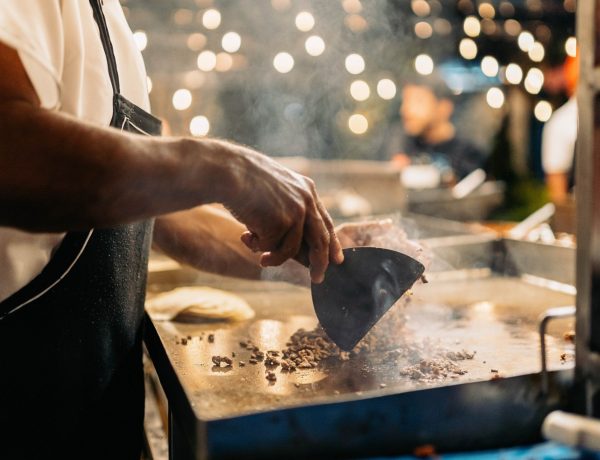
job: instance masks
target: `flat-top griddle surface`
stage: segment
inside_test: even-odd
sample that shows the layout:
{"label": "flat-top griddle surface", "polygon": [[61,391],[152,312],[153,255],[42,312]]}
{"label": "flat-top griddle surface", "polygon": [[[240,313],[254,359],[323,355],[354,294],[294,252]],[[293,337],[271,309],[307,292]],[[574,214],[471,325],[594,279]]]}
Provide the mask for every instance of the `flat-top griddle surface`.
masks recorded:
{"label": "flat-top griddle surface", "polygon": [[[264,363],[249,364],[250,351],[242,348],[238,342],[249,340],[263,351],[285,349],[290,336],[300,328],[311,329],[318,324],[311,307],[310,290],[281,283],[251,282],[213,277],[211,286],[234,292],[247,300],[257,313],[253,320],[239,323],[215,322],[207,323],[153,322],[168,363],[158,370],[162,378],[177,379],[198,420],[209,421],[290,407],[365,398],[431,387],[492,379],[496,375],[504,377],[540,372],[538,325],[537,318],[546,308],[574,304],[573,296],[526,283],[518,278],[492,277],[456,281],[435,281],[415,287],[407,306],[393,307],[389,314],[398,319],[398,308],[406,315],[406,324],[394,331],[384,324],[377,327],[386,334],[385,345],[343,361],[336,358],[323,361],[317,369],[300,369],[292,373],[282,373],[279,367],[274,370],[278,380],[271,382],[266,380]],[[437,379],[428,374],[426,379],[417,379],[407,371],[407,367],[447,352],[476,353],[472,358],[453,362],[464,372]],[[572,345],[563,339],[563,333],[572,327],[572,321],[561,320],[554,323],[548,339],[550,369],[571,367]],[[210,359],[216,355],[232,357],[232,352],[236,354],[232,368],[216,368]],[[149,287],[149,293],[170,289],[177,285],[162,284]],[[209,343],[208,334],[214,334],[214,342]],[[184,345],[181,338],[193,337]],[[239,360],[245,361],[245,367],[239,367]]]}

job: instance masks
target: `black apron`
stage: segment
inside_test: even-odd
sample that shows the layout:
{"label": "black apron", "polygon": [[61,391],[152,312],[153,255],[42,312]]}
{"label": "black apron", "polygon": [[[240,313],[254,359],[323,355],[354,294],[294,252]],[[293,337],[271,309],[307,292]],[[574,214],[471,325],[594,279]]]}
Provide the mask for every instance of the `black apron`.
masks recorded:
{"label": "black apron", "polygon": [[[148,256],[151,241],[152,221],[147,221],[108,229],[97,229],[87,232],[69,232],[39,276],[0,304],[0,459],[57,458],[139,459],[142,444],[144,396],[142,360],[142,330]],[[114,96],[111,126],[126,131],[145,134],[160,134],[160,121],[121,96],[115,59],[100,0],[90,0],[106,55]]]}

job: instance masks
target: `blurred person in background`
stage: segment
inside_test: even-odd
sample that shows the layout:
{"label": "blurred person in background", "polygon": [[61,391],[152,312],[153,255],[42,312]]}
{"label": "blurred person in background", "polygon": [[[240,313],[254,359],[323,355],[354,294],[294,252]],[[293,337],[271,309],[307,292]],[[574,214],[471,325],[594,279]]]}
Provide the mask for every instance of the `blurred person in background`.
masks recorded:
{"label": "blurred person in background", "polygon": [[403,86],[400,110],[401,125],[392,131],[392,136],[388,149],[393,163],[401,167],[417,164],[435,164],[440,170],[443,184],[449,185],[460,180],[483,164],[485,157],[484,153],[468,140],[458,137],[452,118],[454,110],[453,94],[440,76],[434,74],[428,77],[422,77],[408,82]]}
{"label": "blurred person in background", "polygon": [[322,205],[311,180],[289,170],[260,153],[232,143],[213,139],[159,138],[161,123],[150,114],[144,64],[118,0],[24,0],[0,3],[0,255],[0,459],[58,458],[139,460],[142,442],[144,406],[142,355],[143,315],[149,247],[152,243],[177,260],[208,271],[259,279],[264,266],[276,266],[293,257],[310,266],[311,280],[321,282],[329,262],[341,263],[344,257],[330,217]]}
{"label": "blurred person in background", "polygon": [[578,59],[573,57],[567,57],[561,69],[562,83],[568,98],[567,102],[557,109],[543,127],[542,136],[542,164],[547,188],[551,200],[556,203],[561,203],[566,200],[574,184],[574,173],[575,149],[577,136],[578,112],[576,97],[576,92],[578,77]]}

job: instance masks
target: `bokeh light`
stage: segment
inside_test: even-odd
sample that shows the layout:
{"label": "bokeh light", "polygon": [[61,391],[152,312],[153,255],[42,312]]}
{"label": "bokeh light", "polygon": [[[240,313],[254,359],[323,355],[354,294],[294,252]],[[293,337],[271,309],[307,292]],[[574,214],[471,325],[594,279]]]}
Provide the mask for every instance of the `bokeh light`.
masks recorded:
{"label": "bokeh light", "polygon": [[134,31],[133,36],[134,40],[138,49],[141,51],[145,50],[147,46],[148,42],[147,34],[143,31],[139,30],[135,32]]}
{"label": "bokeh light", "polygon": [[543,86],[544,81],[544,77],[543,73],[540,69],[536,68],[531,68],[527,73],[525,79],[524,84],[526,91],[532,94],[538,94],[541,90]]}
{"label": "bokeh light", "polygon": [[305,42],[305,48],[307,53],[312,56],[317,56],[321,55],[324,51],[326,46],[324,40],[320,36],[314,35],[307,38]]}
{"label": "bokeh light", "polygon": [[494,18],[495,14],[495,9],[493,5],[490,3],[484,2],[479,4],[478,9],[479,15],[483,18],[490,19]]}
{"label": "bokeh light", "polygon": [[481,62],[481,67],[483,74],[489,77],[493,77],[497,76],[499,69],[499,63],[494,57],[490,56],[485,56]]}
{"label": "bokeh light", "polygon": [[231,31],[233,32],[227,32],[222,38],[221,42],[222,48],[226,51],[230,53],[235,53],[240,49],[241,45],[241,37],[238,33]]}
{"label": "bokeh light", "polygon": [[432,27],[428,22],[424,21],[419,21],[421,22],[416,23],[414,29],[415,34],[418,38],[425,39],[429,38],[431,37],[433,33],[433,29]]}
{"label": "bokeh light", "polygon": [[542,44],[541,43],[536,41],[531,47],[528,52],[529,57],[532,61],[537,62],[541,62],[544,58],[545,54],[545,50]]}
{"label": "bokeh light", "polygon": [[298,30],[305,32],[309,31],[313,28],[315,24],[315,20],[313,15],[309,12],[303,11],[298,14],[295,19],[295,24]]}
{"label": "bokeh light", "polygon": [[551,104],[548,101],[542,100],[535,105],[534,112],[535,117],[541,122],[546,122],[551,118],[553,111]]}
{"label": "bokeh light", "polygon": [[369,126],[367,118],[361,114],[354,114],[349,117],[348,122],[348,126],[351,132],[355,134],[363,134],[367,132]]}
{"label": "bokeh light", "polygon": [[510,63],[506,68],[505,75],[507,81],[512,84],[519,84],[522,80],[523,76],[523,72],[521,68],[518,64],[514,63]]}
{"label": "bokeh light", "polygon": [[187,89],[179,89],[174,92],[172,99],[172,104],[175,109],[180,111],[188,109],[191,105],[192,101],[192,96],[191,92]]}
{"label": "bokeh light", "polygon": [[217,60],[216,55],[214,52],[207,50],[202,52],[198,55],[197,62],[197,66],[200,70],[207,71],[207,72],[211,71],[215,68]]}
{"label": "bokeh light", "polygon": [[496,87],[492,87],[487,91],[486,96],[486,100],[489,106],[493,108],[497,109],[501,108],[504,104],[505,98],[504,94],[501,89]]}
{"label": "bokeh light", "polygon": [[431,12],[431,8],[429,4],[426,0],[412,0],[411,3],[411,8],[414,14],[420,17],[424,17],[429,15]]}
{"label": "bokeh light", "polygon": [[204,27],[210,30],[216,29],[220,26],[221,22],[221,14],[218,10],[214,9],[210,9],[205,11],[202,17],[202,23]]}
{"label": "bokeh light", "polygon": [[273,61],[273,65],[275,69],[279,72],[284,74],[289,72],[293,69],[294,65],[294,59],[289,53],[285,52],[280,52],[274,57]]}
{"label": "bokeh light", "polygon": [[189,127],[190,133],[194,136],[206,136],[210,130],[210,123],[207,117],[203,116],[196,116],[192,118]]}
{"label": "bokeh light", "polygon": [[459,52],[464,59],[471,60],[476,58],[478,50],[476,43],[471,39],[465,38],[460,41],[459,48]]}
{"label": "bokeh light", "polygon": [[396,84],[392,80],[388,79],[380,79],[377,85],[377,93],[382,99],[386,100],[390,100],[394,98],[397,92]]}
{"label": "bokeh light", "polygon": [[189,49],[193,51],[200,51],[206,45],[207,39],[205,35],[201,33],[193,33],[188,36],[186,43]]}
{"label": "bokeh light", "polygon": [[419,74],[424,75],[430,75],[433,71],[434,67],[434,63],[432,59],[429,55],[425,54],[421,54],[416,57],[414,63],[415,69]]}
{"label": "bokeh light", "polygon": [[533,36],[530,32],[526,31],[524,31],[519,34],[518,39],[518,45],[521,50],[525,52],[529,52],[529,51],[535,42],[535,40]]}
{"label": "bokeh light", "polygon": [[572,57],[576,57],[577,51],[577,42],[575,37],[570,37],[566,40],[565,45],[565,50],[568,56]]}
{"label": "bokeh light", "polygon": [[481,26],[479,20],[474,16],[469,16],[464,20],[463,27],[464,31],[467,36],[472,37],[476,37],[480,35],[481,30]]}
{"label": "bokeh light", "polygon": [[358,54],[351,54],[346,57],[345,62],[345,67],[348,72],[354,75],[360,74],[364,71],[365,67],[365,62],[362,56]]}
{"label": "bokeh light", "polygon": [[370,95],[370,87],[365,81],[361,80],[356,80],[350,84],[350,93],[353,98],[358,101],[364,101],[368,99]]}

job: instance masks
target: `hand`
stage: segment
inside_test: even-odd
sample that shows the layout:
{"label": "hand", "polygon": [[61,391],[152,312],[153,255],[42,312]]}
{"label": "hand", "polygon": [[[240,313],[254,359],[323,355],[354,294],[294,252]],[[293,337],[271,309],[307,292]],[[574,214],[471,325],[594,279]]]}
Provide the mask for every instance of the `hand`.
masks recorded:
{"label": "hand", "polygon": [[322,280],[329,262],[339,263],[343,262],[343,254],[330,217],[319,198],[313,181],[286,168],[272,159],[243,147],[233,146],[237,151],[238,158],[243,160],[239,167],[230,166],[239,175],[233,195],[224,198],[223,203],[239,221],[246,225],[249,230],[242,235],[242,242],[254,252],[261,252],[260,263],[263,267],[280,265],[289,258],[294,258],[304,263],[308,262],[312,281],[319,284]]}

